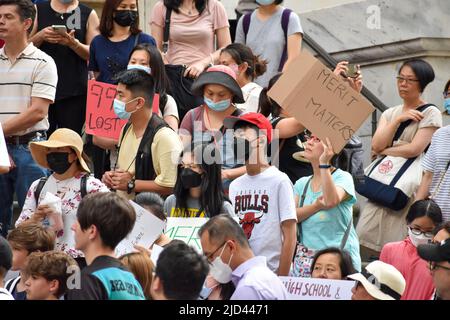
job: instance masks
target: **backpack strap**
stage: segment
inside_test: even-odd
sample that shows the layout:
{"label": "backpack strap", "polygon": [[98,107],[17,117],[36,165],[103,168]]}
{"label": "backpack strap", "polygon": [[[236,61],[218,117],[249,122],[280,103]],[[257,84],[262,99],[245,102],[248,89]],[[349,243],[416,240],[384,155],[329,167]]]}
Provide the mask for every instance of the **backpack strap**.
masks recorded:
{"label": "backpack strap", "polygon": [[18,282],[20,281],[21,276],[18,276],[18,277],[8,280],[5,285],[5,289],[8,290],[9,293],[12,294],[16,287]]}
{"label": "backpack strap", "polygon": [[36,188],[34,192],[34,194],[36,205],[37,206],[39,199],[40,194],[44,186],[48,179],[48,177],[44,177],[40,178]]}
{"label": "backpack strap", "polygon": [[287,48],[288,50],[288,29],[290,17],[292,10],[285,8],[282,14],[281,25],[283,30],[285,42],[285,44],[279,66],[278,71],[281,72],[287,59],[288,55]]}
{"label": "backpack strap", "polygon": [[347,242],[351,228],[353,221],[353,215],[352,215],[348,225],[347,226],[343,239],[341,240],[340,247],[341,250],[344,250],[344,248]]}
{"label": "backpack strap", "polygon": [[139,33],[135,35],[134,47],[136,47],[139,42],[139,38],[141,33]]}
{"label": "backpack strap", "polygon": [[251,19],[251,14],[253,13],[248,13],[243,16],[243,27],[245,43],[247,42],[247,37],[249,30]]}
{"label": "backpack strap", "polygon": [[120,149],[121,145],[126,134],[132,123],[129,120],[129,123],[128,121],[124,127],[122,136],[120,137],[119,146],[118,144],[117,148]]}
{"label": "backpack strap", "polygon": [[[306,197],[307,190],[310,184],[313,177],[314,176],[310,176],[307,181],[305,185],[301,196],[300,201],[299,207],[303,207],[304,202]],[[300,240],[302,232],[302,226],[301,221],[299,224],[298,222],[297,235],[297,239],[299,239]]]}
{"label": "backpack strap", "polygon": [[166,15],[165,20],[164,31],[162,47],[162,51],[165,55],[166,54],[168,50],[170,31],[170,23],[172,11],[172,9],[166,8]]}
{"label": "backpack strap", "polygon": [[87,194],[87,182],[90,175],[88,174],[86,174],[82,176],[80,182],[80,186],[81,198],[84,198]]}

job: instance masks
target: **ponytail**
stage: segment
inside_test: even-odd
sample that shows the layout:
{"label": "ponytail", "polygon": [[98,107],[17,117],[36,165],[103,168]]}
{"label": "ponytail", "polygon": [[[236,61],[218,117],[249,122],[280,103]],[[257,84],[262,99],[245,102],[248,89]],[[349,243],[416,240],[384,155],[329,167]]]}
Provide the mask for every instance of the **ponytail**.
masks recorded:
{"label": "ponytail", "polygon": [[262,114],[267,117],[272,114],[272,117],[278,117],[281,113],[281,108],[279,104],[268,96],[268,92],[280,77],[283,74],[279,73],[270,79],[269,84],[267,88],[263,88],[260,95],[258,108],[258,112]]}

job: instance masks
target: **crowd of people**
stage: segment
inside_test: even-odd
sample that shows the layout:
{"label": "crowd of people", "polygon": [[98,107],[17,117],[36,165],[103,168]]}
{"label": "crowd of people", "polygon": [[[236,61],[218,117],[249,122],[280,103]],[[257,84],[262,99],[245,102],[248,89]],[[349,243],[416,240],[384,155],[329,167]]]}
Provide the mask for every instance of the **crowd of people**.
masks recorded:
{"label": "crowd of people", "polygon": [[[422,58],[403,61],[396,74],[398,91],[403,103],[382,113],[371,146],[373,160],[364,177],[373,180],[372,171],[389,172],[397,162],[406,163],[395,177],[403,186],[395,204],[370,194],[358,217],[354,209],[361,184],[342,163],[329,138],[321,139],[288,113],[267,93],[300,54],[303,32],[298,14],[282,6],[282,0],[241,1],[236,11],[239,17],[234,44],[224,4],[217,0],[159,0],[151,10],[151,35],[139,30],[138,0],[105,0],[101,17],[77,0],[0,0],[0,38],[5,41],[0,53],[0,98],[3,102],[0,121],[11,166],[0,168],[0,300],[119,300],[287,300],[289,296],[280,276],[355,281],[352,300],[450,300],[450,149],[446,148],[450,127],[443,127],[443,118],[450,113],[450,79],[444,89],[444,112],[424,99],[422,94],[435,77],[433,67]],[[134,228],[137,214],[130,201],[134,201],[166,224],[170,218],[207,219],[198,232],[201,252],[179,240],[172,240],[162,231],[154,243],[163,249],[156,262],[151,259],[153,247],[135,246],[135,251],[116,257],[115,248]],[[117,140],[85,133],[86,104],[88,79],[117,86],[112,107],[118,119],[127,120]],[[333,73],[358,93],[362,91],[363,77],[359,65],[355,74],[349,74],[349,61],[339,61]],[[21,213],[14,222],[14,199]]]}

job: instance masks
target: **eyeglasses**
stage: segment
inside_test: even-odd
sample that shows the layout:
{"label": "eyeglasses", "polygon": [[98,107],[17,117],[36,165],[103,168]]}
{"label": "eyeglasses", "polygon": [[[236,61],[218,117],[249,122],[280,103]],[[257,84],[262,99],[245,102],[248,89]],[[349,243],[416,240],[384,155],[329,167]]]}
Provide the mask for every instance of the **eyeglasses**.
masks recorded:
{"label": "eyeglasses", "polygon": [[410,227],[408,228],[410,229],[412,234],[418,236],[422,235],[422,234],[426,237],[431,239],[434,236],[432,232],[423,232],[419,229]]}
{"label": "eyeglasses", "polygon": [[398,83],[402,83],[404,80],[406,83],[407,84],[412,84],[414,82],[419,82],[419,80],[415,79],[400,77],[402,76],[397,76],[396,78]]}
{"label": "eyeglasses", "polygon": [[208,261],[209,264],[211,264],[210,260],[211,260],[215,253],[220,249],[226,244],[227,240],[225,241],[224,241],[222,245],[221,245],[217,248],[211,253],[208,255],[206,255],[206,257]]}
{"label": "eyeglasses", "polygon": [[439,268],[449,271],[450,271],[450,268],[448,267],[444,267],[446,266],[439,265],[435,262],[430,261],[429,264],[429,268],[431,271],[435,270]]}

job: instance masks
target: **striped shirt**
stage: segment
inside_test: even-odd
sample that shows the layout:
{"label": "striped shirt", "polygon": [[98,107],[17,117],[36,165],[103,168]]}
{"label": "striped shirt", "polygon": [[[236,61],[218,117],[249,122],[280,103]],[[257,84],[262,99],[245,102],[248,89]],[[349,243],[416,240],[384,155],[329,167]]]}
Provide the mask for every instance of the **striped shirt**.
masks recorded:
{"label": "striped shirt", "polygon": [[[4,48],[0,49],[0,95],[2,103],[0,109],[0,122],[3,123],[23,112],[30,107],[32,97],[44,98],[53,103],[55,97],[57,81],[58,77],[55,63],[53,59],[30,43],[17,58],[13,64],[4,52]],[[41,130],[44,131],[48,129],[49,125],[47,117],[25,130],[14,134],[20,136],[32,132]]]}
{"label": "striped shirt", "polygon": [[[437,130],[433,136],[430,147],[422,161],[422,166],[425,170],[433,173],[432,181],[430,187],[429,192],[432,197],[440,207],[442,211],[444,221],[450,221],[450,171],[447,167],[450,160],[450,148],[449,144],[450,140],[450,125]],[[442,178],[442,182],[439,184]]]}

